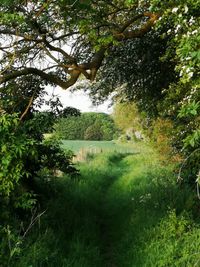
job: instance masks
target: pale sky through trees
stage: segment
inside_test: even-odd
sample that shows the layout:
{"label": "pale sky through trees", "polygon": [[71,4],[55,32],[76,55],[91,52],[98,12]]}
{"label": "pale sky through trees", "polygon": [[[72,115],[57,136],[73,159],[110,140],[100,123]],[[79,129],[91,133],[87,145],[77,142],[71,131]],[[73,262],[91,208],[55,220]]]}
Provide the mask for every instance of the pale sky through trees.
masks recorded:
{"label": "pale sky through trees", "polygon": [[[48,95],[46,98],[47,99],[53,94],[59,97],[60,100],[63,105],[63,107],[68,107],[68,106],[77,108],[78,109],[82,112],[87,112],[91,111],[94,112],[98,112],[111,113],[112,111],[112,107],[109,107],[109,104],[112,102],[108,100],[104,103],[98,106],[94,106],[87,93],[82,90],[74,91],[76,92],[71,92],[68,90],[63,90],[62,88],[58,87],[54,88],[56,89],[50,88],[47,89]],[[42,109],[46,109],[46,106],[43,106]]]}

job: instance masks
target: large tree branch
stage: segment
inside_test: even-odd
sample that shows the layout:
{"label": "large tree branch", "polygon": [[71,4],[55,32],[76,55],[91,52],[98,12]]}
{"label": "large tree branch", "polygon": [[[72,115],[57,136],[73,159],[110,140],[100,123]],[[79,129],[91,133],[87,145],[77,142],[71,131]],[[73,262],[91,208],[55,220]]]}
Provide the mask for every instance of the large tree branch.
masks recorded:
{"label": "large tree branch", "polygon": [[[135,17],[129,21],[124,24],[121,29],[121,30],[113,34],[115,38],[119,41],[140,37],[141,37],[148,32],[149,32],[152,27],[158,19],[159,18],[159,14],[158,14],[147,12],[144,13]],[[126,30],[128,26],[129,26],[138,19],[143,17],[149,17],[149,20],[143,24],[140,28],[133,30],[129,30],[131,31]]]}
{"label": "large tree branch", "polygon": [[[106,52],[113,44],[112,40],[111,43],[106,45],[102,45],[99,51],[95,53],[90,61],[81,63],[78,63],[74,57],[73,57],[61,48],[54,45],[47,41],[46,33],[41,29],[39,29],[38,33],[40,37],[39,39],[34,37],[29,39],[24,35],[25,41],[33,42],[37,45],[39,42],[46,52],[58,65],[61,68],[66,72],[66,81],[60,78],[59,75],[48,73],[43,70],[28,67],[20,70],[15,70],[9,73],[5,73],[4,75],[0,76],[0,84],[4,83],[21,76],[25,76],[31,74],[40,76],[42,79],[66,89],[75,84],[80,75],[82,74],[88,79],[92,81],[95,79],[98,70],[102,64],[103,60],[105,57]],[[152,27],[160,15],[149,12],[142,13],[144,14],[139,14],[128,20],[112,34],[117,41],[121,41],[134,38],[141,37],[149,31]],[[67,62],[67,64],[59,61],[55,56],[50,53],[53,51],[60,53]],[[148,19],[145,21],[141,21],[142,24],[143,25],[137,28],[133,25],[136,21],[146,17]],[[34,30],[38,31],[37,25],[34,25]],[[3,33],[0,29],[0,34]],[[12,32],[13,35],[16,32]]]}
{"label": "large tree branch", "polygon": [[0,77],[0,84],[4,83],[17,78],[18,77],[29,75],[31,74],[40,76],[43,80],[46,80],[63,88],[64,89],[66,89],[75,84],[81,73],[80,71],[75,69],[70,71],[70,78],[66,81],[64,81],[61,79],[56,75],[50,74],[38,69],[34,68],[25,68],[21,70],[16,70],[11,73],[5,74],[1,76]]}
{"label": "large tree branch", "polygon": [[90,77],[89,77],[91,81],[94,81],[97,72],[100,67],[105,56],[105,53],[107,49],[107,47],[102,47],[99,51],[95,53],[91,61],[87,63],[84,63],[80,65],[81,68],[86,70],[90,70]]}

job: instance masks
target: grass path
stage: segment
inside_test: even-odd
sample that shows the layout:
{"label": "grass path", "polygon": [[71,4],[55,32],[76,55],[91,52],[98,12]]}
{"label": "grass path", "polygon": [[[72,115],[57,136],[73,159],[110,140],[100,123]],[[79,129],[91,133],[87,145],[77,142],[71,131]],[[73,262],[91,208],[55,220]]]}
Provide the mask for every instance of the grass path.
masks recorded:
{"label": "grass path", "polygon": [[[47,225],[34,242],[30,242],[18,266],[47,267],[57,266],[62,267],[134,267],[195,266],[194,263],[198,262],[199,258],[191,259],[188,255],[193,255],[200,242],[197,233],[193,234],[192,230],[188,234],[188,239],[181,240],[187,236],[189,221],[179,216],[186,205],[190,208],[190,192],[186,190],[181,192],[175,183],[175,177],[171,166],[167,166],[160,163],[156,154],[150,148],[142,147],[141,153],[129,154],[103,153],[95,156],[92,160],[80,164],[81,177],[77,180],[73,181],[65,177],[55,181],[55,198],[48,205],[49,212],[42,225]],[[192,248],[189,239],[196,240],[197,247]],[[186,245],[182,251],[182,244]]]}
{"label": "grass path", "polygon": [[[141,235],[144,237],[143,232],[152,225],[157,224],[160,219],[167,210],[171,198],[173,198],[173,191],[169,187],[167,192],[165,187],[162,192],[161,188],[158,189],[159,179],[168,175],[170,170],[166,170],[160,166],[156,167],[158,163],[156,157],[151,150],[144,150],[142,154],[103,154],[98,156],[87,164],[83,163],[80,167],[82,176],[78,187],[74,197],[76,204],[75,208],[77,221],[78,222],[77,229],[72,229],[77,236],[77,240],[84,245],[82,249],[88,251],[95,247],[95,251],[91,252],[88,256],[83,256],[78,250],[75,258],[79,259],[75,265],[68,266],[81,266],[85,267],[94,266],[117,267],[140,266],[141,262],[138,249]],[[168,198],[167,202],[158,203],[153,196],[154,193],[161,198]],[[97,256],[91,259],[92,253]]]}

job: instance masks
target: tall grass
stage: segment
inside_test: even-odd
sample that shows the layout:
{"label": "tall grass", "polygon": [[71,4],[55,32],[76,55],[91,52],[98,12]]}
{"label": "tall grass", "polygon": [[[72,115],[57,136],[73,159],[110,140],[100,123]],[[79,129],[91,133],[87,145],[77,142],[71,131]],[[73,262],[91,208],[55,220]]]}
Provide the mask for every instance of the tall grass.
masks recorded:
{"label": "tall grass", "polygon": [[[81,175],[78,180],[72,180],[68,177],[55,178],[50,189],[51,199],[45,204],[48,208],[40,223],[40,228],[34,228],[28,239],[21,256],[13,265],[23,267],[37,266],[96,267],[115,266],[119,267],[162,266],[200,266],[200,260],[199,248],[200,242],[200,229],[198,223],[192,219],[192,210],[194,206],[194,196],[189,188],[180,188],[176,183],[176,174],[174,170],[174,166],[165,164],[159,160],[159,156],[150,148],[145,146],[140,146],[140,153],[131,154],[119,153],[101,153],[86,162],[79,164]],[[135,151],[139,151],[136,146]]]}

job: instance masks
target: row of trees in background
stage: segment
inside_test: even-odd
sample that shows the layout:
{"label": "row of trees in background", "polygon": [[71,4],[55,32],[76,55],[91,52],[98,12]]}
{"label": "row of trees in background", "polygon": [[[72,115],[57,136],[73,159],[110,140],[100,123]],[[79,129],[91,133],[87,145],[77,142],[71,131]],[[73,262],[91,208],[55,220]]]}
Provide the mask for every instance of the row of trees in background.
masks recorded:
{"label": "row of trees in background", "polygon": [[103,113],[99,113],[89,112],[87,113],[83,113],[78,116],[70,115],[66,117],[61,117],[55,125],[54,130],[55,128],[55,134],[58,138],[62,139],[73,140],[111,140],[117,137],[117,129],[115,126],[114,122],[110,116],[110,115]]}

